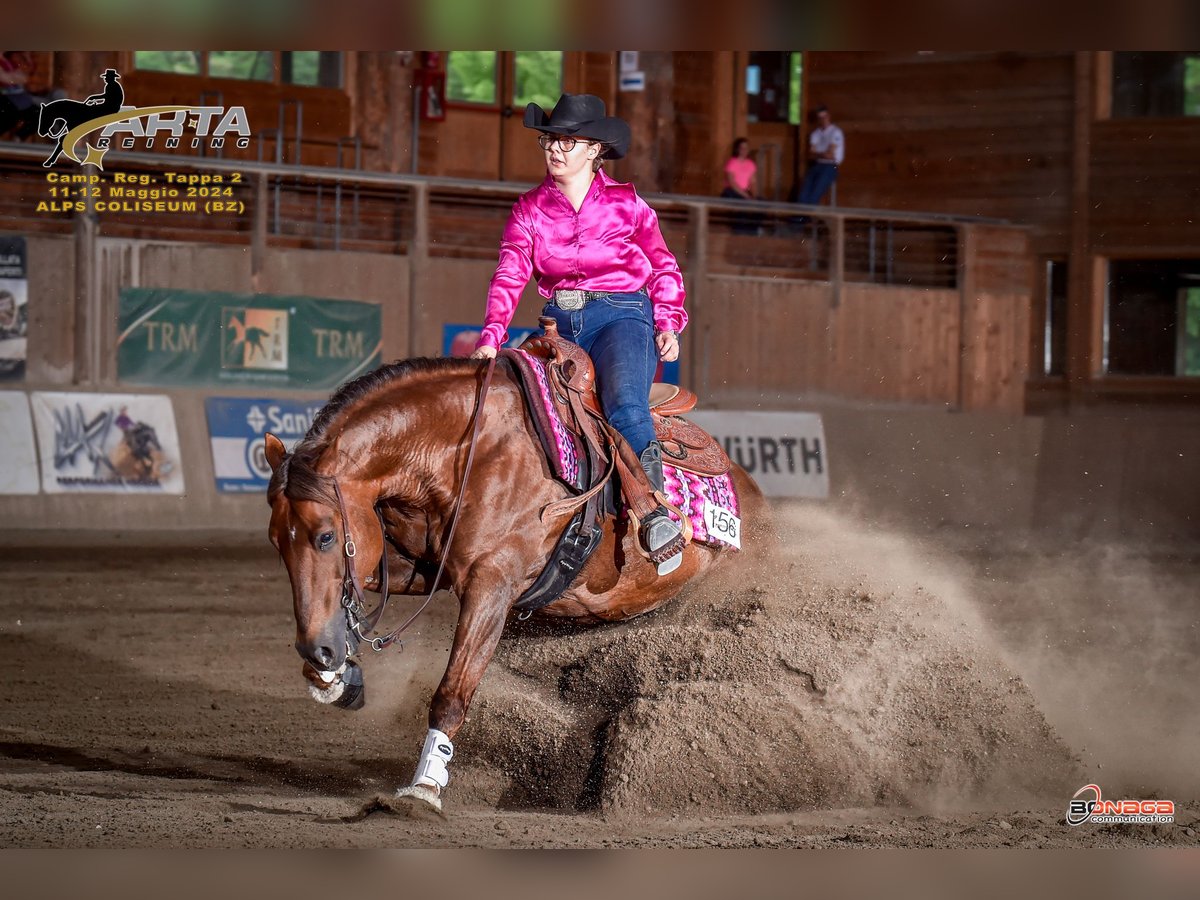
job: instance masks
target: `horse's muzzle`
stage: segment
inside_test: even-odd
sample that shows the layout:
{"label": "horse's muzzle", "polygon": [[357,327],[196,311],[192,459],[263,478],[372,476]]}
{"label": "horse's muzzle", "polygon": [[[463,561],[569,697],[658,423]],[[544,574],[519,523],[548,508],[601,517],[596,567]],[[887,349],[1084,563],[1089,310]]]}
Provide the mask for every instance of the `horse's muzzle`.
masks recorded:
{"label": "horse's muzzle", "polygon": [[348,659],[341,668],[335,671],[318,670],[306,661],[301,672],[310,684],[309,690],[312,697],[319,702],[350,710],[360,710],[365,704],[365,687],[361,668],[354,662]]}

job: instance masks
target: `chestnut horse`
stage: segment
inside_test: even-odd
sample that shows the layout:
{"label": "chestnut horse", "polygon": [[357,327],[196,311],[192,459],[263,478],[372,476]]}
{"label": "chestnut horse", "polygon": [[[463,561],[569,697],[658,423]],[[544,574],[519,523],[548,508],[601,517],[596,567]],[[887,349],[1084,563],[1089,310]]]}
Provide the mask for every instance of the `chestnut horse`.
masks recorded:
{"label": "chestnut horse", "polygon": [[[305,438],[289,454],[275,435],[266,436],[266,452],[273,474],[267,497],[272,509],[268,536],[284,560],[291,582],[297,630],[296,645],[316,699],[339,696],[350,675],[362,676],[350,659],[363,637],[360,621],[346,611],[359,582],[378,591],[373,573],[386,549],[392,593],[432,593],[439,558],[446,568],[438,586],[454,592],[461,606],[446,671],[431,700],[428,734],[412,785],[396,793],[440,809],[456,735],[516,601],[541,572],[572,512],[541,519],[538,513],[570,492],[552,476],[516,379],[506,366],[496,366],[482,409],[476,408],[488,363],[456,359],[417,359],[384,366],[343,386],[316,417]],[[623,518],[608,516],[600,545],[568,590],[539,613],[591,622],[621,621],[656,608],[716,565],[745,559],[749,552],[690,543],[680,568],[662,578],[634,546],[635,538]],[[732,470],[749,542],[768,516],[763,495],[743,469]],[[476,434],[474,458],[448,554],[447,548],[473,430]]]}

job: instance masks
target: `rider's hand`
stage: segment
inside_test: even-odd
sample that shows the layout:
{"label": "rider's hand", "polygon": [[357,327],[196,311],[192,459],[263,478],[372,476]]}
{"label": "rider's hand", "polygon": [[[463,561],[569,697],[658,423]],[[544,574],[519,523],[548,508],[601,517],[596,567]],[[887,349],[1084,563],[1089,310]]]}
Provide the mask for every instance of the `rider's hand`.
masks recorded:
{"label": "rider's hand", "polygon": [[656,342],[660,359],[664,362],[672,362],[679,358],[679,347],[678,338],[675,332],[671,331],[661,331],[656,336]]}
{"label": "rider's hand", "polygon": [[497,349],[488,345],[483,345],[474,350],[470,357],[472,359],[490,359],[495,357],[497,353]]}

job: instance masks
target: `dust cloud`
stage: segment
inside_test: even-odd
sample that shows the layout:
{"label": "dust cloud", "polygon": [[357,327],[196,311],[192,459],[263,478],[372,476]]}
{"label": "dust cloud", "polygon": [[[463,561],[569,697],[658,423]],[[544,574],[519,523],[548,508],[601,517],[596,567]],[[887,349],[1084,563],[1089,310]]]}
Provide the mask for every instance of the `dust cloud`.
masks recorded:
{"label": "dust cloud", "polygon": [[460,760],[485,763],[479,770],[464,769],[457,786],[478,802],[577,809],[597,808],[609,815],[724,813],[743,814],[883,804],[935,810],[1033,800],[1064,802],[1082,782],[1079,761],[1046,720],[1022,676],[997,653],[1002,644],[974,598],[972,577],[961,565],[948,565],[900,533],[868,530],[858,520],[809,505],[778,510],[779,547],[756,562],[728,569],[658,612],[618,626],[593,629],[518,628],[505,640],[479,694],[470,725],[460,734]]}

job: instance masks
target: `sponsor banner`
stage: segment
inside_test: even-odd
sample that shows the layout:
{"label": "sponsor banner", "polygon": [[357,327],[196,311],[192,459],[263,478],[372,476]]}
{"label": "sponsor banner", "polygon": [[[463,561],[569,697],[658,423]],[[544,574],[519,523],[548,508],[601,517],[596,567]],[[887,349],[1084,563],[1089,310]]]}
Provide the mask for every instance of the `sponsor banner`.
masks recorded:
{"label": "sponsor banner", "polygon": [[24,379],[27,355],[28,290],[26,244],[24,237],[0,237],[0,381]]}
{"label": "sponsor banner", "polygon": [[[479,325],[465,324],[444,324],[442,355],[449,357],[468,357],[472,353],[481,334]],[[540,328],[514,328],[508,328],[509,340],[504,346],[514,348],[519,346],[531,335],[540,333]]]}
{"label": "sponsor banner", "polygon": [[[442,356],[467,357],[473,351],[481,333],[479,326],[468,324],[444,324]],[[668,363],[658,362],[654,381],[675,384],[679,384],[679,360]],[[519,347],[530,335],[540,333],[540,328],[508,328],[509,339],[505,347]]]}
{"label": "sponsor banner", "polygon": [[820,414],[810,413],[714,411],[694,411],[685,416],[713,434],[724,447],[731,459],[749,473],[768,497],[827,498],[829,494],[827,448]]}
{"label": "sponsor banner", "polygon": [[381,358],[381,313],[378,304],[294,296],[252,295],[134,288],[121,291],[119,316],[118,375],[122,381],[140,384],[201,386],[266,385],[288,389],[331,389],[379,365]]}
{"label": "sponsor banner", "polygon": [[281,439],[289,451],[306,433],[314,418],[326,401],[322,399],[300,400],[209,397],[205,402],[217,490],[228,493],[265,492],[272,474],[265,455],[265,432],[271,432]]}
{"label": "sponsor banner", "polygon": [[39,450],[43,490],[49,493],[100,492],[184,494],[185,486],[174,414],[170,398],[154,395],[33,392],[31,400]]}
{"label": "sponsor banner", "polygon": [[22,391],[0,391],[0,468],[0,494],[37,494],[39,489],[39,483],[36,452],[28,399]]}

